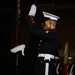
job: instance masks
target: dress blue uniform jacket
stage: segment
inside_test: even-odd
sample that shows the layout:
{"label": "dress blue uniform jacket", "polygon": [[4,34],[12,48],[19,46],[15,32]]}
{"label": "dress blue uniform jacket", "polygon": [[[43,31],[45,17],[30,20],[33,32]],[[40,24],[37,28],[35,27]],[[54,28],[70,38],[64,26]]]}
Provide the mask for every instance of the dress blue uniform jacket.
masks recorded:
{"label": "dress blue uniform jacket", "polygon": [[26,20],[27,20],[27,24],[31,32],[33,33],[34,37],[31,39],[34,39],[30,42],[33,44],[30,45],[32,49],[36,48],[35,49],[37,48],[38,49],[38,53],[46,53],[54,55],[56,55],[58,47],[59,47],[59,38],[57,32],[54,30],[50,30],[49,33],[46,34],[44,30],[37,27],[35,21],[34,23],[33,17],[27,17]]}
{"label": "dress blue uniform jacket", "polygon": [[56,55],[59,45],[59,38],[57,33],[56,30],[50,30],[49,33],[45,33],[45,31],[44,30],[37,27],[35,21],[34,23],[34,18],[29,16],[27,17],[26,18],[27,24],[30,30],[34,35],[34,37],[33,37],[31,42],[30,43],[30,49],[33,50],[33,49],[38,51],[38,53],[45,53],[49,54]]}

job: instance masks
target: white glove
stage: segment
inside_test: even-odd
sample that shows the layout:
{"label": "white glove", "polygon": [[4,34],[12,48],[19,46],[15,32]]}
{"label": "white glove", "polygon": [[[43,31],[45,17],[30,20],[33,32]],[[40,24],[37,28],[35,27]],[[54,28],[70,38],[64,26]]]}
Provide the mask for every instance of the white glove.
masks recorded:
{"label": "white glove", "polygon": [[31,7],[28,15],[31,16],[33,16],[34,17],[36,13],[37,8],[36,7],[34,3]]}
{"label": "white glove", "polygon": [[23,44],[18,46],[17,46],[11,49],[10,51],[13,53],[17,53],[17,52],[21,51],[23,56],[25,55],[24,52],[24,50],[26,46]]}

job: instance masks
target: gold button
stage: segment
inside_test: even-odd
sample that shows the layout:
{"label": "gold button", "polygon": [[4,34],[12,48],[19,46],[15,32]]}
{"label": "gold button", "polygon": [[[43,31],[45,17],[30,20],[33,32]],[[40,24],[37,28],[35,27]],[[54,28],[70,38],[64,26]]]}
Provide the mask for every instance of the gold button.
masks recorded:
{"label": "gold button", "polygon": [[34,21],[31,22],[34,23]]}
{"label": "gold button", "polygon": [[39,45],[40,47],[40,44]]}
{"label": "gold button", "polygon": [[42,40],[39,41],[42,42]]}
{"label": "gold button", "polygon": [[39,51],[39,48],[38,49]]}

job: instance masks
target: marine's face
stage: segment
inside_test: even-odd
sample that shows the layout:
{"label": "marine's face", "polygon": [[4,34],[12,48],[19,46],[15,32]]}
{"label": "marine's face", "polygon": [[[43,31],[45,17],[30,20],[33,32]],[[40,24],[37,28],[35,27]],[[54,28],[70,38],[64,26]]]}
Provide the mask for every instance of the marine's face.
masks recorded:
{"label": "marine's face", "polygon": [[43,28],[45,29],[43,30],[46,30],[55,29],[56,23],[56,21],[48,20],[46,20]]}
{"label": "marine's face", "polygon": [[68,63],[71,64],[73,63],[73,60],[68,60]]}

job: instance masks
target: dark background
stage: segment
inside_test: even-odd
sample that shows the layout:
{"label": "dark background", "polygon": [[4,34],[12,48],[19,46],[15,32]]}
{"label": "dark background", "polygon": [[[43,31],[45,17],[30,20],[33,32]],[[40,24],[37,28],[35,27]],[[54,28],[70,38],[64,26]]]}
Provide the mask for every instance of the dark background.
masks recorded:
{"label": "dark background", "polygon": [[[60,20],[58,21],[57,28],[58,32],[61,42],[60,44],[59,55],[63,57],[63,53],[65,44],[67,41],[69,45],[69,54],[70,56],[74,56],[75,58],[75,1],[73,0],[21,0],[21,4],[19,5],[21,5],[20,9],[21,9],[20,19],[19,32],[18,30],[19,34],[18,41],[19,44],[23,43],[28,44],[29,40],[30,40],[31,34],[28,29],[26,25],[25,18],[27,15],[29,11],[30,7],[33,3],[37,3],[36,4],[38,8],[36,16],[36,21],[39,21],[38,24],[40,27],[40,24],[42,17],[41,13],[43,10],[57,15],[60,16]],[[0,3],[0,75],[3,75],[5,73],[8,75],[23,75],[28,74],[26,75],[32,74],[35,58],[35,55],[30,53],[27,53],[26,56],[22,56],[20,52],[19,54],[18,67],[16,64],[16,54],[11,53],[10,50],[12,48],[16,46],[16,30],[17,20],[16,22],[17,14],[17,0],[1,0]]]}

